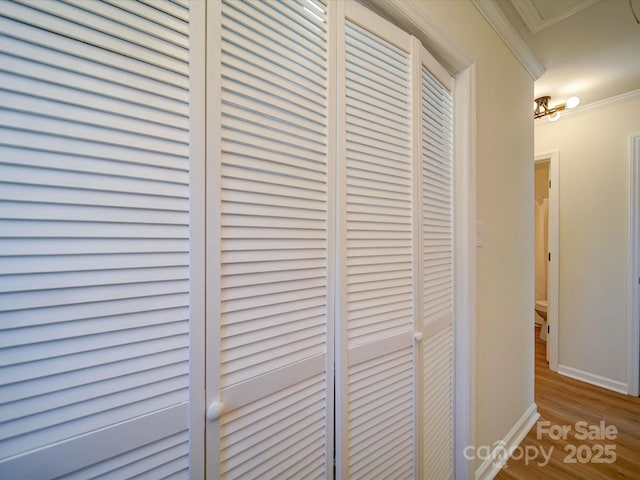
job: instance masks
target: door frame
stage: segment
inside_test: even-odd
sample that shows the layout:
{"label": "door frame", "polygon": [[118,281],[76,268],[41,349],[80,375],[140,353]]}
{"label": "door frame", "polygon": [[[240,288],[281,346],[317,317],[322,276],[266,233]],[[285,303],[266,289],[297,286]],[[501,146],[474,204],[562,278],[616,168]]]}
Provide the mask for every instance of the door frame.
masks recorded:
{"label": "door frame", "polygon": [[206,266],[204,261],[206,252],[206,209],[205,205],[206,195],[206,106],[206,28],[207,2],[191,2],[189,30],[190,34],[189,62],[190,88],[190,186],[190,216],[189,225],[190,229],[189,244],[190,259],[189,305],[190,316],[189,339],[189,398],[190,402],[189,445],[189,469],[191,478],[204,479],[206,474],[205,435],[205,411],[206,407],[205,386],[205,296]]}
{"label": "door frame", "polygon": [[627,386],[629,395],[639,396],[640,392],[640,288],[639,284],[640,274],[640,133],[630,136],[630,175],[629,198],[629,275],[628,338],[628,371]]}
{"label": "door frame", "polygon": [[549,257],[547,281],[547,323],[549,333],[547,337],[547,351],[550,370],[558,372],[559,318],[559,262],[560,258],[559,235],[559,150],[535,154],[534,163],[549,162],[549,189],[548,240],[548,247]]}

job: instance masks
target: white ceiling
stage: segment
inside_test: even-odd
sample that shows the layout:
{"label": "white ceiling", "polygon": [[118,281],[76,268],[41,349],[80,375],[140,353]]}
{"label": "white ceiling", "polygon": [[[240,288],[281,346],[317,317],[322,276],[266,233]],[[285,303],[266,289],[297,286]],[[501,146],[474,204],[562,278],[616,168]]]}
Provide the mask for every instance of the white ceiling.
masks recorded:
{"label": "white ceiling", "polygon": [[[499,8],[529,49],[546,71],[535,83],[535,96],[551,95],[551,106],[564,101],[570,96],[579,95],[583,105],[640,89],[640,26],[634,18],[628,0],[490,0]],[[632,0],[637,15],[640,16],[640,0]],[[488,1],[480,0],[475,4]]]}

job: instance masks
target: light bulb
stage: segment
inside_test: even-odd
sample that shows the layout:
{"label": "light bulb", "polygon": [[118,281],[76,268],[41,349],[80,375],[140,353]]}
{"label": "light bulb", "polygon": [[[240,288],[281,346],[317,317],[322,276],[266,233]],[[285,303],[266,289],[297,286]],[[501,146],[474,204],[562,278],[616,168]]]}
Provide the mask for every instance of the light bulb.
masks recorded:
{"label": "light bulb", "polygon": [[552,114],[548,116],[548,120],[552,122],[553,122],[557,121],[560,117],[561,116],[559,111],[557,111]]}
{"label": "light bulb", "polygon": [[580,98],[576,96],[571,96],[573,97],[568,98],[566,102],[566,108],[571,109],[577,107],[580,103]]}

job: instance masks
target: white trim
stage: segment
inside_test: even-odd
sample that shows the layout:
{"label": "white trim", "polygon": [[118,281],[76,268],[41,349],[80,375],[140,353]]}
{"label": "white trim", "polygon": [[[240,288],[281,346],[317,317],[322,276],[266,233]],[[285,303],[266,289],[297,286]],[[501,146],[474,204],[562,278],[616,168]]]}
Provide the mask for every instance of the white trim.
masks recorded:
{"label": "white trim", "polygon": [[629,283],[628,356],[628,367],[627,382],[629,395],[639,396],[640,392],[640,289],[639,281],[640,277],[640,133],[632,136],[630,140],[630,160],[629,221]]}
{"label": "white trim", "polygon": [[[333,470],[334,453],[336,445],[336,414],[335,410],[336,388],[336,324],[337,304],[336,293],[338,266],[335,259],[339,254],[337,247],[337,233],[339,229],[337,222],[339,216],[336,212],[337,200],[338,136],[339,132],[338,113],[338,81],[337,54],[340,50],[338,46],[338,33],[337,28],[329,28],[327,36],[327,47],[329,52],[337,52],[328,56],[328,117],[327,134],[328,138],[327,155],[327,240],[327,295],[326,368],[325,372],[327,385],[326,390],[328,400],[325,404],[326,417],[325,458],[325,478],[331,478],[328,472]],[[336,8],[327,8],[327,25],[339,25],[338,12]]]}
{"label": "white trim", "polygon": [[[336,48],[335,53],[335,61],[334,66],[336,71],[335,86],[336,97],[334,128],[331,132],[335,135],[336,162],[334,167],[336,196],[335,202],[336,208],[334,216],[335,255],[334,262],[335,287],[334,296],[334,345],[335,365],[334,389],[335,445],[335,471],[334,476],[336,480],[348,479],[348,394],[347,371],[348,362],[347,305],[347,288],[346,269],[347,261],[346,240],[347,236],[346,219],[346,212],[342,207],[347,203],[346,190],[346,107],[344,99],[346,98],[346,53],[344,48]],[[332,2],[329,9],[334,11],[334,28],[337,45],[344,45],[346,40],[345,22],[346,12],[345,2]],[[326,478],[330,478],[329,472],[326,472]]]}
{"label": "white trim", "polygon": [[411,46],[411,38],[406,31],[390,23],[389,21],[377,14],[371,9],[355,1],[346,0],[345,2],[345,16],[353,23],[372,33],[381,37],[387,42],[410,54]]}
{"label": "white trim", "polygon": [[401,26],[407,32],[417,37],[425,48],[452,74],[457,74],[469,67],[473,62],[451,36],[434,22],[420,6],[413,0],[363,0],[369,7],[391,22]]}
{"label": "white trim", "polygon": [[620,393],[627,394],[628,392],[628,387],[627,383],[622,382],[571,367],[559,364],[558,369],[558,373],[571,378],[600,387]]}
{"label": "white trim", "polygon": [[575,3],[571,6],[548,18],[544,19],[536,8],[532,0],[511,0],[512,5],[514,6],[529,29],[534,34],[546,29],[555,24],[569,17],[594,4],[600,0],[585,0]]}
{"label": "white trim", "polygon": [[502,441],[496,442],[490,454],[477,469],[475,476],[476,480],[490,480],[496,477],[496,476],[508,461],[507,452],[513,452],[523,440],[539,419],[540,415],[537,411],[537,407],[534,402],[526,411],[507,434]]}
{"label": "white trim", "polygon": [[[212,188],[205,189],[205,246],[206,254],[202,260],[205,265],[206,284],[205,297],[205,338],[206,346],[204,363],[206,408],[213,402],[220,402],[220,361],[219,354],[221,346],[220,333],[221,329],[220,320],[221,315],[220,286],[220,230],[220,196],[219,187],[221,178],[219,157],[221,150],[222,124],[220,104],[221,92],[221,71],[222,56],[220,47],[222,35],[222,2],[203,2],[207,4],[206,13],[206,100],[205,104],[206,122],[205,185]],[[205,421],[205,479],[214,480],[219,479],[221,429],[219,421]]]}
{"label": "white trim", "polygon": [[535,155],[534,162],[549,161],[549,180],[551,184],[549,191],[548,243],[548,250],[551,254],[551,260],[548,265],[547,296],[548,305],[547,310],[547,323],[551,332],[547,338],[549,367],[553,372],[558,372],[559,318],[559,262],[560,258],[559,237],[559,212],[560,196],[559,187],[560,183],[559,172],[559,152],[556,150]]}
{"label": "white trim", "polygon": [[438,335],[442,332],[450,329],[453,325],[453,317],[449,314],[444,314],[446,315],[441,315],[439,319],[433,321],[423,327],[422,333],[424,339],[429,339]]}
{"label": "white trim", "polygon": [[[423,360],[424,350],[424,343],[419,340],[423,334],[423,312],[424,303],[423,299],[424,277],[423,273],[424,249],[424,235],[414,234],[412,239],[413,245],[413,271],[422,273],[413,276],[413,324],[414,334],[411,341],[415,341],[413,348],[414,403],[415,407],[414,420],[414,478],[424,478],[422,458],[424,430],[424,364]],[[413,205],[413,224],[416,231],[422,231],[422,217],[423,213],[422,194],[422,143],[423,139],[422,124],[422,97],[421,82],[422,72],[421,57],[426,54],[426,50],[415,36],[411,36],[411,67],[412,109],[412,141],[413,173],[412,177]],[[443,68],[436,62],[437,67]]]}
{"label": "white trim", "polygon": [[524,0],[514,1],[512,0],[511,2],[518,13],[524,22],[532,33],[536,33],[538,30],[543,20],[538,11],[533,4],[532,0]]}
{"label": "white trim", "polygon": [[[189,415],[189,405],[185,402],[133,419],[122,422],[48,445],[44,448],[32,450],[3,460],[0,464],[0,474],[7,479],[42,479],[59,478],[106,460],[104,452],[109,452],[112,459],[162,439],[185,431],[185,417]],[[190,470],[190,478],[203,478],[195,476]]]}
{"label": "white trim", "polygon": [[[420,42],[416,37],[412,37],[415,41],[419,48],[417,64],[420,71],[422,66],[427,69],[449,92],[453,92],[454,78]],[[421,81],[419,76],[417,81]]]}
{"label": "white trim", "polygon": [[455,281],[454,317],[455,353],[455,479],[472,479],[474,464],[464,456],[464,448],[475,443],[476,407],[476,362],[476,246],[475,239],[476,217],[476,71],[474,63],[456,77],[454,92],[454,181]]}
{"label": "white trim", "polygon": [[[566,110],[562,111],[559,121],[577,114],[583,113],[602,108],[618,103],[635,100],[636,98],[640,98],[640,89],[632,91],[587,104],[570,110]],[[545,116],[534,120],[534,125],[538,126],[543,122],[547,122],[548,120]]]}
{"label": "white trim", "polygon": [[189,46],[190,90],[190,215],[189,223],[190,285],[189,309],[190,313],[189,342],[189,398],[190,402],[189,427],[189,457],[191,478],[205,478],[205,368],[205,271],[205,230],[206,222],[205,199],[206,91],[205,65],[206,59],[205,43],[206,39],[206,2],[190,2]]}
{"label": "white trim", "polygon": [[268,372],[253,378],[249,382],[245,381],[227,386],[220,391],[220,400],[224,405],[225,409],[233,410],[255,402],[260,399],[277,393],[303,382],[311,377],[324,374],[327,362],[326,354],[322,353]]}
{"label": "white trim", "polygon": [[[414,339],[414,334],[410,332],[395,335],[355,346],[350,347],[347,351],[347,366],[351,367],[365,362],[369,362],[383,355],[387,355],[397,351],[404,350],[413,347]],[[415,325],[415,318],[420,318],[415,316],[414,323]]]}
{"label": "white trim", "polygon": [[538,60],[517,31],[510,22],[494,0],[472,0],[472,2],[509,48],[534,80],[539,79],[545,72],[545,68]]}

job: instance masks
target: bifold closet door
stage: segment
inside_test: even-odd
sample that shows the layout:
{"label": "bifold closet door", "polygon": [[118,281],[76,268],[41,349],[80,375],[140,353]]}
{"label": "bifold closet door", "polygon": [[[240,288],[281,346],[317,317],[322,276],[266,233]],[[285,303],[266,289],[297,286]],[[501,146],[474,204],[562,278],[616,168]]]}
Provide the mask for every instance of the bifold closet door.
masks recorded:
{"label": "bifold closet door", "polygon": [[329,77],[327,7],[321,0],[270,2],[232,0],[208,3],[208,80],[207,237],[207,398],[209,405],[207,429],[207,469],[209,478],[321,478],[332,475],[333,380],[331,268],[332,206],[329,182]]}
{"label": "bifold closet door", "polygon": [[73,0],[66,1],[2,1],[0,12],[0,479],[189,478],[189,175],[190,9],[187,1],[121,2]]}
{"label": "bifold closet door", "polygon": [[339,44],[344,53],[338,72],[339,94],[342,109],[339,124],[340,135],[344,132],[339,148],[339,248],[336,381],[337,397],[336,406],[337,472],[340,479],[415,478],[414,339],[414,247],[412,167],[411,69],[410,36],[355,2],[344,2],[345,15],[339,36]]}
{"label": "bifold closet door", "polygon": [[448,478],[452,476],[453,400],[453,238],[452,233],[451,78],[421,48],[416,40],[356,2],[291,1],[285,2],[235,1],[208,3],[207,314],[207,466],[209,478],[331,478],[333,469],[334,399],[335,403],[335,470],[338,478]]}
{"label": "bifold closet door", "polygon": [[453,269],[454,265],[453,204],[453,169],[452,78],[427,51],[420,48],[420,117],[421,139],[420,149],[421,177],[421,202],[420,206],[422,270],[421,321],[419,327],[423,337],[420,347],[422,360],[421,369],[422,440],[421,445],[422,479],[453,479],[453,456],[454,360],[454,329],[453,292],[454,286]]}

